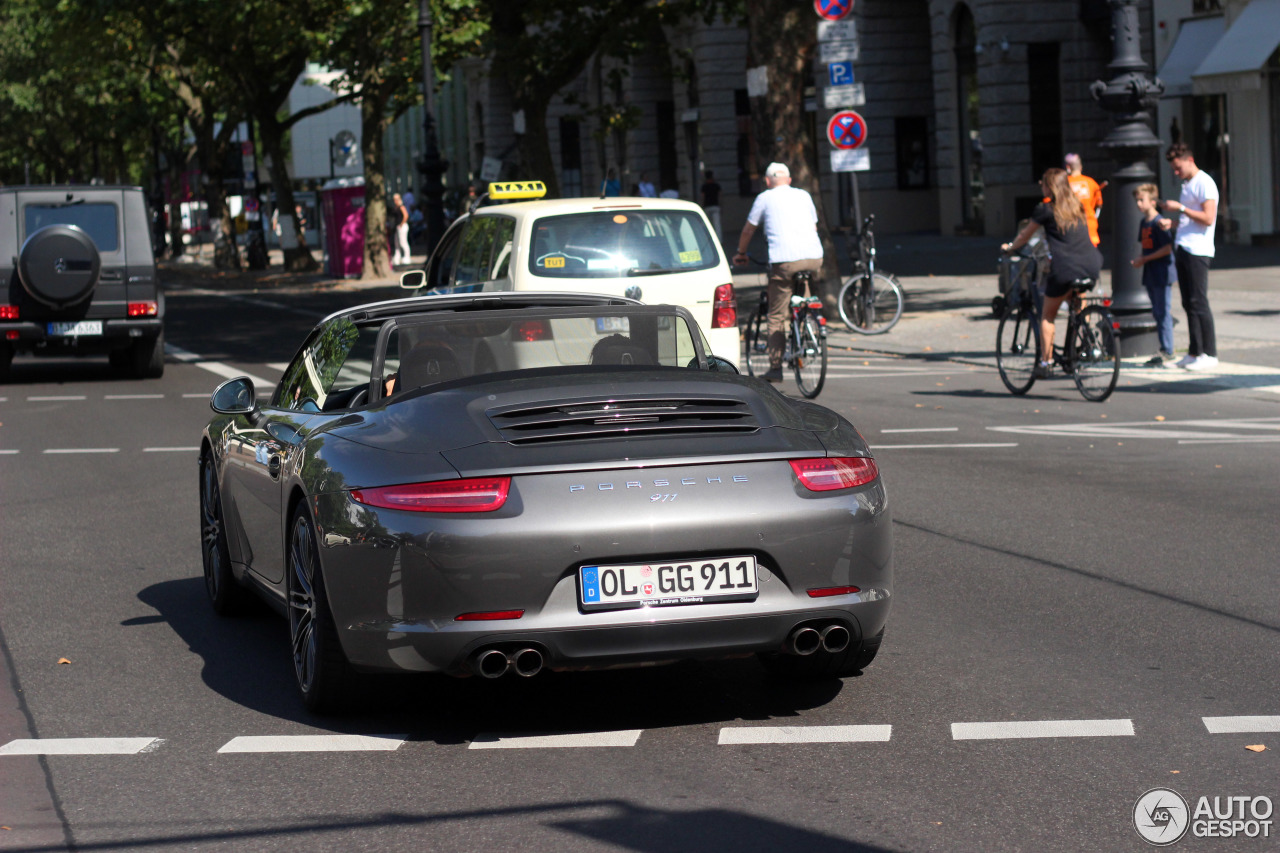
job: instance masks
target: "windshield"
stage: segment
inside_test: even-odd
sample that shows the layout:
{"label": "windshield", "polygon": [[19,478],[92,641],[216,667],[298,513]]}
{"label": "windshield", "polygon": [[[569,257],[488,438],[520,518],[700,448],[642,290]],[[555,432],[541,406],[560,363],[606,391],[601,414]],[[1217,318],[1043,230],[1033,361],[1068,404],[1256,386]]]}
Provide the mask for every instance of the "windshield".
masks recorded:
{"label": "windshield", "polygon": [[613,209],[540,218],[534,224],[529,264],[531,274],[551,278],[604,278],[709,269],[719,264],[719,255],[709,232],[700,216],[693,211],[645,209]]}
{"label": "windshield", "polygon": [[598,370],[621,370],[701,367],[705,353],[696,326],[685,311],[667,306],[614,306],[598,308],[525,309],[521,311],[473,311],[436,315],[415,315],[388,320],[383,326],[378,345],[377,368],[387,397],[435,384],[501,372],[564,368]]}

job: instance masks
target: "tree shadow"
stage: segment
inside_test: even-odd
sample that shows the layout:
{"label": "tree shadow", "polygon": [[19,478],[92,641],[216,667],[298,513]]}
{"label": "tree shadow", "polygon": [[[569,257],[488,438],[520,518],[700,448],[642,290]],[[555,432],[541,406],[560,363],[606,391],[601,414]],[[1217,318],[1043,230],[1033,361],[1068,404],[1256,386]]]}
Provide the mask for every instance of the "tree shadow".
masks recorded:
{"label": "tree shadow", "polygon": [[495,680],[429,675],[367,677],[361,681],[359,698],[349,716],[321,718],[306,711],[296,691],[285,620],[264,605],[251,606],[245,615],[228,619],[214,615],[208,603],[201,577],[162,582],[142,589],[137,597],[157,613],[125,621],[126,626],[166,622],[204,663],[202,678],[207,687],[231,701],[268,716],[341,732],[411,732],[414,740],[461,743],[480,731],[519,733],[649,729],[741,720],[765,720],[796,717],[801,711],[828,704],[842,691],[843,681],[835,678],[805,682],[771,677],[754,657],[590,672],[544,672],[529,680],[512,676]]}

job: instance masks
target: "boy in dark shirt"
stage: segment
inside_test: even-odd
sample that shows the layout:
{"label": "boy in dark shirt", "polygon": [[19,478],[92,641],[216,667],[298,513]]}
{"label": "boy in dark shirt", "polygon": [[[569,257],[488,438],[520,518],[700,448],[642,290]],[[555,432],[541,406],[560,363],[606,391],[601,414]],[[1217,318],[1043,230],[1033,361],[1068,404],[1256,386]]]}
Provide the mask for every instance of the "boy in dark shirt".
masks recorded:
{"label": "boy in dark shirt", "polygon": [[1131,261],[1132,267],[1143,269],[1143,284],[1149,295],[1158,329],[1160,352],[1145,364],[1149,367],[1162,367],[1165,359],[1173,358],[1173,321],[1171,311],[1172,284],[1177,280],[1172,257],[1173,239],[1171,232],[1161,225],[1158,209],[1158,187],[1153,184],[1144,184],[1137,187],[1133,193],[1137,207],[1144,216],[1139,235],[1142,255]]}

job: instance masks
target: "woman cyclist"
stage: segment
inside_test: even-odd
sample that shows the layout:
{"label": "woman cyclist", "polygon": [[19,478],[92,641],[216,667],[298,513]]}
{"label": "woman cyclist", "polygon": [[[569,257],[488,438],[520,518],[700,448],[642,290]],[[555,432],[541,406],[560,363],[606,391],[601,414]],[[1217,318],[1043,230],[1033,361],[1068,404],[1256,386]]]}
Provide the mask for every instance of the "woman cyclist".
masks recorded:
{"label": "woman cyclist", "polygon": [[1102,255],[1091,241],[1083,206],[1070,187],[1067,174],[1063,169],[1051,168],[1042,175],[1041,188],[1047,198],[1036,207],[1028,224],[1011,243],[1003,244],[1002,250],[1006,252],[1016,251],[1026,245],[1040,228],[1044,228],[1052,260],[1046,286],[1041,325],[1041,348],[1034,374],[1038,378],[1047,378],[1051,372],[1055,320],[1062,302],[1073,294],[1071,285],[1077,280],[1086,278],[1097,280],[1101,272]]}

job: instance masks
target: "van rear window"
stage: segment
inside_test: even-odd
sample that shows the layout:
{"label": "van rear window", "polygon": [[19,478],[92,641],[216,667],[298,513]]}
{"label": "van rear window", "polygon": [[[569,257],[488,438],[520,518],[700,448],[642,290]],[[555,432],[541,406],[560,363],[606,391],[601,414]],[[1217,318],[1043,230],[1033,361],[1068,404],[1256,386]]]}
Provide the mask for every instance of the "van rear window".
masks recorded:
{"label": "van rear window", "polygon": [[719,263],[718,250],[701,217],[690,211],[651,209],[612,209],[539,218],[534,225],[529,263],[530,272],[537,276],[561,278],[611,278],[710,269]]}
{"label": "van rear window", "polygon": [[77,226],[86,232],[100,252],[116,252],[119,248],[118,210],[116,205],[109,203],[80,203],[52,205],[28,204],[24,208],[26,237],[47,226],[58,224]]}

